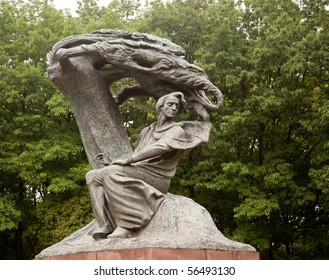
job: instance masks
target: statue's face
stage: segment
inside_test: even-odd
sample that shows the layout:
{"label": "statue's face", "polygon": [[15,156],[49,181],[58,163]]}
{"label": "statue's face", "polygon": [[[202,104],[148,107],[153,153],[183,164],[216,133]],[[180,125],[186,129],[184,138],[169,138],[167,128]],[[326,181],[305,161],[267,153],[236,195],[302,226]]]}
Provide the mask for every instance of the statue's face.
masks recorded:
{"label": "statue's face", "polygon": [[180,100],[177,98],[173,96],[171,96],[166,99],[164,104],[162,108],[162,112],[166,117],[172,119],[170,118],[175,118],[176,116],[179,112],[180,104]]}

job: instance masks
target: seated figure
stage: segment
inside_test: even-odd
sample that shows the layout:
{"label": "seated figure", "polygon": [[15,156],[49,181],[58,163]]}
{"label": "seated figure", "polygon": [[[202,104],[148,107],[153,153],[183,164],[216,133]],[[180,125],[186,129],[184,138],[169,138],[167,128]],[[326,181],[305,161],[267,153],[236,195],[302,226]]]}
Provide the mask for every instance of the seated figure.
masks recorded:
{"label": "seated figure", "polygon": [[208,141],[211,123],[192,121],[175,122],[175,118],[185,107],[186,102],[181,92],[174,92],[160,98],[155,106],[159,116],[158,121],[143,129],[139,137],[137,147],[130,158],[117,160],[100,169],[92,170],[87,173],[86,179],[90,194],[92,207],[98,227],[93,234],[93,239],[114,238],[123,238],[128,237],[148,224],[165,198],[170,186],[170,182],[176,171],[176,167],[179,161],[183,157],[193,148]]}

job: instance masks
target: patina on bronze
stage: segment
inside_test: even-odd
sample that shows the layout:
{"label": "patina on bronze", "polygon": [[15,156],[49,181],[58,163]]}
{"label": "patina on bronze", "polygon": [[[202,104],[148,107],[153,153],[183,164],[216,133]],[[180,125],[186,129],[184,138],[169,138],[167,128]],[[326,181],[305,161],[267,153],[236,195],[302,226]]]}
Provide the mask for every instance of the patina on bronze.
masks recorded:
{"label": "patina on bronze", "polygon": [[[256,251],[252,246],[227,239],[217,228],[208,212],[203,207],[186,197],[169,194],[170,182],[175,173],[178,161],[192,149],[208,141],[210,130],[210,114],[219,110],[223,104],[223,96],[220,90],[210,82],[205,72],[196,66],[187,62],[184,58],[185,51],[179,46],[166,39],[147,34],[117,30],[100,30],[89,34],[71,36],[55,44],[51,52],[48,73],[49,77],[64,94],[71,104],[76,119],[87,156],[92,169],[86,176],[95,220],[58,243],[42,251],[36,258],[93,251],[115,250],[139,248],[175,248],[244,251]],[[124,127],[124,123],[118,108],[126,99],[137,96],[148,96],[158,100],[156,109],[159,114],[158,121],[148,126],[141,132],[137,148],[133,151]],[[136,86],[124,87],[118,95],[113,96],[110,91],[112,84],[126,77],[132,77],[136,82]],[[186,107],[202,117],[202,121],[191,121],[175,122],[175,116]],[[214,98],[212,103],[208,98],[211,94]]]}

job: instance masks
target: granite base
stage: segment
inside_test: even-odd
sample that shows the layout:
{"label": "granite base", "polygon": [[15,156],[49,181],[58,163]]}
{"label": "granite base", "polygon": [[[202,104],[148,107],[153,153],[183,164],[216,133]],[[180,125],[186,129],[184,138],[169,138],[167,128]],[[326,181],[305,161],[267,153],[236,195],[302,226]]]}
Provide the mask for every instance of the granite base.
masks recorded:
{"label": "granite base", "polygon": [[87,252],[74,254],[51,256],[40,258],[38,260],[259,260],[259,252],[229,251],[193,249],[182,249],[160,248],[139,248],[137,249],[109,250],[103,251]]}

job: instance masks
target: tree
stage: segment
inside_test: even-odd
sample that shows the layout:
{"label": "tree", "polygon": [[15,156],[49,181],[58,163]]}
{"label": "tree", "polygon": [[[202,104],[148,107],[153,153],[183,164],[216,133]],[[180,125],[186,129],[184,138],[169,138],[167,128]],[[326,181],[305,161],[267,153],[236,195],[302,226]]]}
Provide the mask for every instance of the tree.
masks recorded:
{"label": "tree", "polygon": [[[146,18],[147,31],[162,34],[191,50],[179,34],[190,34],[188,30],[199,30],[191,36],[198,37],[190,56],[210,75],[210,79],[224,92],[226,104],[221,113],[212,117],[213,128],[211,139],[206,147],[191,155],[182,166],[175,183],[179,190],[189,194],[213,209],[212,214],[219,227],[224,226],[229,236],[240,241],[252,243],[262,254],[262,258],[324,258],[327,253],[327,198],[326,189],[328,174],[326,141],[327,127],[327,112],[328,56],[327,43],[328,12],[323,1],[226,1],[204,2],[200,20],[187,19],[194,14],[194,1],[175,1],[167,5],[157,3]],[[210,188],[214,199],[205,199],[205,188]],[[218,210],[225,211],[232,217],[224,218]],[[160,8],[163,12],[163,17],[158,14]],[[188,13],[183,13],[184,7],[188,9]]]}
{"label": "tree", "polygon": [[191,0],[183,1],[176,0],[164,3],[161,1],[155,1],[153,4],[151,9],[145,12],[143,23],[139,28],[144,32],[155,33],[153,34],[167,38],[183,47],[186,51],[186,59],[191,63],[195,63],[195,51],[204,43],[203,38],[205,34],[205,26],[208,21],[208,17],[209,13],[214,6],[214,1]]}
{"label": "tree", "polygon": [[0,141],[1,149],[0,153],[1,195],[1,250],[2,258],[11,258],[18,259],[31,258],[42,244],[38,244],[38,240],[29,231],[38,218],[35,211],[46,196],[51,197],[51,193],[79,190],[83,184],[86,167],[85,158],[78,132],[72,113],[63,97],[55,89],[45,75],[47,63],[47,54],[55,42],[72,31],[67,28],[72,23],[71,18],[64,22],[64,16],[45,1],[2,1],[0,7],[1,35],[3,39],[0,48],[0,58],[1,62],[0,71],[1,80],[0,85],[0,102],[1,136]]}
{"label": "tree", "polygon": [[[323,3],[318,2],[317,5],[307,4],[301,7],[292,1],[244,1],[243,17],[236,22],[235,40],[240,40],[240,51],[232,52],[233,56],[220,54],[226,47],[222,44],[216,44],[208,40],[205,48],[210,49],[200,53],[207,66],[212,59],[216,65],[213,69],[224,86],[227,107],[223,112],[218,134],[219,141],[217,147],[220,153],[216,155],[222,162],[222,172],[216,176],[216,188],[238,193],[238,199],[234,209],[237,226],[232,237],[255,245],[262,253],[262,258],[320,258],[325,256],[327,251],[325,234],[326,222],[324,218],[325,208],[320,202],[327,195],[314,187],[313,180],[310,176],[313,164],[317,161],[310,159],[317,154],[317,147],[325,143],[319,112],[327,112],[326,101],[327,70],[323,64],[327,61],[325,42],[328,38],[324,28],[328,24],[324,17],[326,11]],[[314,247],[322,247],[321,255],[314,255]],[[222,24],[217,26],[218,31],[224,27],[225,19],[221,19]],[[226,65],[226,69],[219,73],[221,65]],[[317,239],[321,231],[324,241]],[[232,57],[229,64],[224,62],[228,57]],[[315,125],[311,130],[309,123]],[[212,53],[215,57],[208,57]]]}

